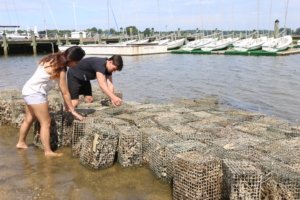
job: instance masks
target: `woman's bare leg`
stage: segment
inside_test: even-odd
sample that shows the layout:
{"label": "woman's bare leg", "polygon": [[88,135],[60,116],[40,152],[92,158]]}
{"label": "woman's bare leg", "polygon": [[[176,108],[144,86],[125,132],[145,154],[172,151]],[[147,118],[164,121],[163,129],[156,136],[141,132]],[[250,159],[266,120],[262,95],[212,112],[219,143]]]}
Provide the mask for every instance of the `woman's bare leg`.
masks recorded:
{"label": "woman's bare leg", "polygon": [[49,113],[48,107],[48,103],[45,103],[41,104],[37,104],[29,106],[32,108],[34,114],[40,123],[41,128],[40,131],[40,135],[41,141],[44,147],[45,156],[62,156],[62,153],[56,153],[51,150],[50,143],[50,131],[51,119]]}
{"label": "woman's bare leg", "polygon": [[28,147],[26,143],[26,138],[28,134],[30,128],[32,124],[35,119],[35,117],[31,109],[26,105],[25,110],[25,117],[20,128],[19,135],[19,139],[17,144],[16,147],[20,149],[27,149]]}

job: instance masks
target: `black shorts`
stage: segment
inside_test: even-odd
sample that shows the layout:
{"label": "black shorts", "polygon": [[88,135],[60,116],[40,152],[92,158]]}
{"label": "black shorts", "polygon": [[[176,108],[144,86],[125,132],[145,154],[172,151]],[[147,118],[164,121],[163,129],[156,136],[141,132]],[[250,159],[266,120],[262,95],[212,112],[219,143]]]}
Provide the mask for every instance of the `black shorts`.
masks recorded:
{"label": "black shorts", "polygon": [[78,79],[71,74],[68,73],[67,78],[68,87],[70,94],[72,100],[77,99],[79,99],[79,95],[90,96],[92,96],[92,89],[90,81],[83,81]]}

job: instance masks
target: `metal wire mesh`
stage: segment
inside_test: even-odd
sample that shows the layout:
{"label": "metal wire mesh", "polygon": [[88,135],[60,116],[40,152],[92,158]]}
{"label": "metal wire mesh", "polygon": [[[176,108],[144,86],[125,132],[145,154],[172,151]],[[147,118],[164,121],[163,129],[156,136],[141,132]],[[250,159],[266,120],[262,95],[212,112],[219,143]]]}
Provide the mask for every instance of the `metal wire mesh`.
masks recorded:
{"label": "metal wire mesh", "polygon": [[23,99],[21,98],[13,98],[11,102],[11,125],[18,127],[20,127],[23,121],[25,112],[25,103]]}
{"label": "metal wire mesh", "polygon": [[268,165],[264,166],[266,171],[268,171],[271,175],[269,182],[273,182],[277,183],[277,187],[274,191],[274,184],[272,185],[265,184],[263,188],[264,192],[264,196],[272,195],[278,199],[300,199],[300,170],[298,169],[292,168],[288,165],[280,163],[281,162],[272,161],[272,163]]}
{"label": "metal wire mesh", "polygon": [[94,119],[89,117],[87,117],[80,121],[75,120],[72,127],[72,156],[75,157],[79,157],[81,150],[82,146],[82,142],[81,140],[86,133],[88,132],[88,128],[91,127]]}
{"label": "metal wire mesh", "polygon": [[[58,148],[62,146],[62,139],[63,125],[62,127],[63,117],[62,112],[57,112],[55,113],[51,112],[50,115],[51,120],[50,131],[50,146],[53,151],[58,149]],[[33,144],[38,147],[42,149],[44,148],[41,141],[40,136],[40,124],[37,120],[36,122],[34,122],[33,140]]]}
{"label": "metal wire mesh", "polygon": [[166,160],[167,156],[165,150],[167,145],[170,144],[177,142],[184,141],[179,137],[174,134],[170,133],[168,134],[160,134],[152,135],[148,138],[150,146],[149,150],[149,154],[150,158],[149,161],[150,167],[157,177],[166,180],[167,172],[167,165]]}
{"label": "metal wire mesh", "polygon": [[84,136],[82,140],[82,148],[80,152],[80,163],[85,166],[91,168],[96,169],[105,168],[109,167],[113,165],[117,149],[118,138],[118,134],[110,127],[103,124],[93,124],[91,131]]}
{"label": "metal wire mesh", "polygon": [[261,189],[263,174],[258,168],[254,167],[254,165],[248,161],[241,160],[237,160],[223,159],[223,189],[222,193],[223,199],[246,199],[261,200]]}
{"label": "metal wire mesh", "polygon": [[167,131],[160,129],[156,127],[148,127],[146,128],[139,128],[142,134],[142,146],[143,162],[145,163],[149,163],[150,159],[150,151],[151,145],[150,147],[149,137],[153,136],[151,135],[164,134],[170,134]]}
{"label": "metal wire mesh", "polygon": [[222,168],[221,160],[210,156],[204,156],[198,152],[191,151],[193,152],[188,152],[177,155],[174,164],[175,174],[174,172],[173,187],[173,200],[200,200],[204,199],[215,200],[221,199]]}
{"label": "metal wire mesh", "polygon": [[127,167],[141,164],[142,162],[142,134],[138,129],[137,127],[133,126],[119,126],[118,129],[119,135],[118,156],[118,161],[123,167]]}
{"label": "metal wire mesh", "polygon": [[21,92],[17,90],[13,89],[9,89],[11,90],[4,90],[0,91],[0,125],[11,125],[12,123],[12,112],[13,108],[12,101],[15,99],[21,99],[22,97]]}
{"label": "metal wire mesh", "polygon": [[196,151],[198,147],[204,145],[204,144],[198,141],[188,140],[190,141],[184,141],[176,143],[170,144],[169,144],[165,147],[166,157],[166,162],[165,160],[167,167],[165,180],[166,179],[170,184],[174,175],[174,161],[177,154],[182,153],[193,151]]}
{"label": "metal wire mesh", "polygon": [[[104,106],[111,106],[112,104],[110,98],[109,98],[105,95],[104,97],[103,95],[100,101],[101,105]],[[123,98],[123,94],[120,92],[115,92],[115,95],[118,97],[122,99]]]}

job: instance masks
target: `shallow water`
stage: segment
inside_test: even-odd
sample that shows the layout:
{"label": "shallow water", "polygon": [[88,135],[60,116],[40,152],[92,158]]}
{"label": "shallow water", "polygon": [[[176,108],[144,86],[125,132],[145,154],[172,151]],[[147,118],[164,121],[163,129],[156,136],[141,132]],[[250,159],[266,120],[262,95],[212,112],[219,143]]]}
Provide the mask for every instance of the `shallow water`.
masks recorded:
{"label": "shallow water", "polygon": [[[167,184],[161,182],[152,174],[151,170],[146,167],[123,168],[116,164],[112,167],[101,170],[90,170],[82,166],[77,158],[72,158],[70,148],[65,148],[59,151],[64,153],[64,156],[60,158],[45,158],[42,151],[31,145],[28,150],[18,150],[14,148],[18,137],[18,129],[9,127],[0,126],[0,133],[1,137],[0,144],[0,199],[21,199],[25,200],[40,199],[54,200],[61,199],[68,199],[77,200],[86,199],[91,200],[95,199],[108,200],[166,200],[171,199],[171,187]],[[28,136],[28,142],[30,145],[32,137]]]}
{"label": "shallow water", "polygon": [[[190,55],[162,54],[161,55],[131,56],[123,57],[125,65],[123,70],[114,74],[114,80],[116,89],[122,91],[125,100],[145,102],[168,102],[180,98],[199,98],[209,95],[216,95],[221,99],[232,105],[252,111],[256,111],[275,116],[295,122],[300,122],[300,70],[299,66],[300,55],[280,56],[275,57],[271,56],[236,56],[214,55]],[[0,89],[15,87],[20,88],[32,74],[36,67],[36,64],[41,56],[11,56],[0,58]]]}

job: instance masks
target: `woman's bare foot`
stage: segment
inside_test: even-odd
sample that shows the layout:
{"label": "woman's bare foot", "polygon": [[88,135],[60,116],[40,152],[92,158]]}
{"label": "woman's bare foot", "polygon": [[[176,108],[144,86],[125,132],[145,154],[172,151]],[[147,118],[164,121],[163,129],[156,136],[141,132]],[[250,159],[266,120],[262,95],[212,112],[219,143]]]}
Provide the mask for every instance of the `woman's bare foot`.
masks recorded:
{"label": "woman's bare foot", "polygon": [[28,147],[26,143],[18,142],[18,145],[17,143],[16,148],[21,149],[27,149]]}
{"label": "woman's bare foot", "polygon": [[48,157],[60,157],[64,154],[62,153],[57,153],[50,151],[49,152],[45,152],[45,156]]}

